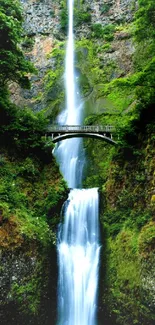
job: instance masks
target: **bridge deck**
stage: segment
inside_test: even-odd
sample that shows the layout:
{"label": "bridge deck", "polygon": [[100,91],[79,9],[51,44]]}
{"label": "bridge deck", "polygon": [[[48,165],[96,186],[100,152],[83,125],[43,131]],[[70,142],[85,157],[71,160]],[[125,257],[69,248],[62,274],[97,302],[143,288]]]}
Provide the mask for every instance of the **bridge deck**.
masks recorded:
{"label": "bridge deck", "polygon": [[88,126],[82,125],[84,126],[78,125],[60,125],[62,126],[57,125],[53,125],[49,127],[48,126],[47,133],[78,133],[76,132],[81,133],[112,133],[116,131],[115,127],[110,125],[103,126],[99,125],[94,125]]}

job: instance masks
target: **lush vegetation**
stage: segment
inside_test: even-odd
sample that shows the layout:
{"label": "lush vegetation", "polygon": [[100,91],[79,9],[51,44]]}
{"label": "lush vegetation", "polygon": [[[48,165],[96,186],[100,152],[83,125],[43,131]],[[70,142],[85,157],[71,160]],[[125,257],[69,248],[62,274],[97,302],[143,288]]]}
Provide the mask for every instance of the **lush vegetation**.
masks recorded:
{"label": "lush vegetation", "polygon": [[[155,184],[154,136],[155,72],[155,5],[154,0],[138,0],[139,6],[133,21],[127,24],[112,25],[92,24],[90,8],[86,7],[83,1],[77,1],[75,8],[75,27],[85,26],[89,29],[88,38],[76,38],[75,47],[75,65],[77,76],[77,83],[84,101],[85,109],[85,124],[112,124],[118,129],[114,139],[118,142],[118,147],[112,147],[99,141],[94,143],[88,139],[84,141],[87,163],[84,186],[89,187],[95,186],[100,188],[101,204],[101,220],[105,243],[103,257],[103,289],[101,305],[107,318],[111,315],[121,325],[152,325],[154,319],[153,298],[154,292],[153,279],[155,240],[155,226],[154,222],[155,204],[154,184]],[[21,42],[26,47],[33,44],[29,37],[22,40],[21,33],[22,16],[19,1],[1,0],[0,21],[1,25],[0,36],[0,58],[1,62],[0,71],[0,147],[1,151],[0,156],[0,243],[3,250],[15,250],[22,247],[25,242],[29,247],[29,256],[34,257],[29,245],[33,244],[35,248],[35,257],[39,260],[38,244],[40,251],[55,241],[55,228],[59,218],[59,213],[66,189],[66,184],[60,176],[58,168],[51,154],[52,144],[45,141],[44,134],[50,119],[53,121],[64,106],[65,99],[63,82],[65,42],[55,42],[51,55],[53,70],[47,71],[44,81],[46,91],[38,96],[46,97],[47,106],[44,111],[34,115],[30,110],[17,107],[9,101],[8,82],[16,81],[23,87],[30,87],[28,73],[33,72],[34,68],[24,57],[19,45]],[[31,278],[27,276],[21,281],[15,281],[11,289],[11,294],[18,303],[23,300],[32,313],[36,312],[40,301],[41,287],[42,262],[37,262],[35,275]],[[60,21],[62,34],[66,33],[68,17],[66,1],[62,1],[61,6]],[[128,58],[122,47],[134,45],[134,50]],[[100,9],[103,16],[110,10],[110,5],[104,3]],[[121,57],[115,54],[119,46]]]}
{"label": "lush vegetation", "polygon": [[1,0],[0,3],[0,114],[0,239],[1,259],[3,262],[1,268],[1,274],[3,279],[7,278],[8,268],[10,273],[15,275],[9,279],[9,286],[4,284],[4,288],[1,293],[4,308],[12,300],[26,313],[30,312],[35,315],[39,308],[41,296],[42,288],[47,285],[48,280],[45,281],[46,273],[47,269],[45,261],[49,247],[56,245],[56,237],[55,233],[60,217],[60,212],[62,204],[65,200],[67,187],[65,182],[59,172],[59,169],[52,155],[53,143],[45,138],[46,129],[49,121],[42,112],[35,114],[29,109],[25,107],[18,107],[10,101],[10,97],[8,88],[14,81],[24,88],[30,88],[29,74],[36,72],[32,64],[26,60],[21,48],[20,44],[29,40],[22,38],[22,11],[19,1]]}
{"label": "lush vegetation", "polygon": [[[154,107],[155,71],[154,42],[155,5],[152,0],[143,1],[139,0],[139,8],[135,14],[134,21],[124,25],[113,25],[89,24],[90,31],[89,38],[76,39],[75,48],[75,64],[78,77],[78,83],[85,105],[85,124],[111,124],[117,127],[117,133],[114,137],[118,144],[115,148],[101,142],[96,142],[92,144],[92,140],[84,140],[87,157],[84,186],[89,187],[95,186],[100,188],[101,202],[101,221],[105,235],[103,252],[103,292],[101,304],[101,309],[104,308],[104,317],[108,320],[109,316],[121,325],[139,324],[144,325],[152,325],[154,320],[154,313],[153,300],[154,290],[151,284],[153,280],[155,231],[154,224],[155,201],[154,188],[155,177],[154,170],[155,166],[154,155],[154,124],[155,120]],[[61,82],[62,64],[64,57],[64,43],[62,42],[52,53],[58,60],[55,66],[54,77],[49,73],[47,78],[49,85],[54,79],[53,90],[56,90],[55,84],[63,87]],[[128,58],[123,51],[121,58],[111,54],[115,53],[115,46],[122,48],[128,43],[134,45],[134,53]],[[59,101],[64,102],[64,95],[60,98],[57,91]],[[108,6],[102,11],[109,11]]]}
{"label": "lush vegetation", "polygon": [[[81,80],[84,84],[86,90],[85,95],[89,94],[85,104],[87,115],[84,123],[91,124],[111,124],[117,127],[115,138],[118,143],[116,148],[98,142],[92,145],[92,140],[85,140],[85,145],[87,156],[87,162],[85,186],[99,186],[101,191],[101,207],[102,211],[101,220],[104,231],[106,230],[105,257],[103,261],[104,275],[104,291],[102,304],[109,306],[104,312],[114,318],[120,324],[153,324],[154,319],[153,294],[151,284],[154,265],[155,234],[154,223],[155,200],[154,195],[155,170],[154,152],[155,130],[154,125],[155,119],[154,108],[155,70],[154,41],[155,7],[154,1],[150,0],[144,1],[139,0],[139,8],[135,14],[134,21],[129,25],[115,26],[112,37],[106,39],[106,34],[102,34],[103,28],[102,24],[92,25],[92,36],[97,40],[96,44],[91,44],[91,38],[89,41],[83,40],[76,44],[81,46],[77,52],[77,64],[81,73]],[[112,53],[116,38],[119,33],[123,38],[120,42],[120,47],[126,38],[133,39],[135,50],[130,59],[133,68],[125,73],[119,68],[119,61],[105,59],[107,53]],[[97,115],[94,110],[98,107]],[[100,44],[102,38],[104,43]]]}
{"label": "lush vegetation", "polygon": [[[43,112],[35,114],[30,110],[26,108],[22,109],[11,103],[8,90],[8,80],[17,81],[21,86],[29,87],[28,73],[34,71],[33,67],[25,58],[23,53],[20,48],[19,44],[22,40],[21,34],[22,30],[22,14],[20,5],[18,1],[12,2],[8,0],[0,1],[1,8],[0,16],[3,22],[0,32],[1,46],[1,65],[0,104],[0,147],[1,151],[0,160],[0,180],[1,178],[0,192],[1,204],[0,202],[1,220],[2,229],[1,246],[9,247],[9,241],[15,241],[15,245],[21,244],[23,235],[28,238],[41,240],[45,241],[50,235],[50,230],[47,224],[46,219],[50,210],[55,206],[62,197],[66,185],[61,178],[59,180],[59,171],[51,153],[53,146],[50,141],[45,140],[45,133],[49,120],[45,117]],[[20,233],[19,244],[17,238],[8,237],[5,227],[9,229],[9,219],[14,224],[14,228]],[[50,187],[53,180],[53,188]],[[57,184],[55,188],[54,183]]]}
{"label": "lush vegetation", "polygon": [[111,24],[107,25],[104,28],[101,24],[97,23],[91,26],[92,30],[92,37],[101,38],[105,40],[106,41],[112,41],[114,37],[115,26]]}
{"label": "lush vegetation", "polygon": [[[105,108],[104,111],[97,115],[95,114],[89,115],[86,120],[86,123],[97,124],[112,124],[116,126],[119,134],[119,142],[123,148],[129,147],[133,153],[139,151],[135,148],[138,138],[138,132],[145,130],[148,124],[154,120],[154,112],[153,108],[154,102],[155,65],[154,48],[155,44],[154,39],[154,23],[153,14],[155,9],[153,1],[139,1],[139,10],[136,12],[134,22],[128,26],[128,30],[132,36],[134,40],[135,51],[134,55],[129,59],[133,61],[133,71],[129,73],[124,77],[119,77],[122,73],[119,69],[117,63],[113,60],[101,63],[101,54],[101,49],[96,51],[99,53],[100,59],[97,63],[96,70],[100,76],[100,82],[97,93],[98,97],[97,100],[102,102]],[[118,27],[116,25],[116,31],[126,33],[126,26]],[[109,42],[110,46],[103,48],[109,51],[113,45],[113,42]],[[102,160],[102,165],[106,164],[106,162]],[[101,145],[99,150],[98,154],[100,154]],[[152,126],[148,126],[150,131]],[[99,177],[101,177],[102,171],[102,167],[101,172]],[[93,165],[97,165],[94,161]],[[88,149],[89,151],[89,145],[87,145]],[[114,77],[118,74],[117,78]]]}
{"label": "lush vegetation", "polygon": [[[154,48],[154,14],[155,6],[152,0],[144,1],[139,1],[139,8],[135,15],[133,22],[123,25],[113,25],[91,24],[90,20],[88,24],[90,31],[89,38],[76,39],[75,46],[75,64],[78,77],[77,81],[85,104],[85,124],[111,124],[117,127],[117,133],[114,138],[118,143],[117,149],[99,141],[92,145],[92,140],[84,140],[87,157],[87,167],[85,171],[85,187],[99,186],[101,195],[101,222],[106,233],[103,266],[104,270],[104,291],[101,308],[106,305],[105,314],[115,318],[118,323],[123,325],[140,324],[150,325],[153,321],[153,307],[152,302],[153,288],[149,289],[149,284],[152,279],[154,243],[155,234],[153,217],[155,209],[154,184],[154,169],[155,165],[154,158],[154,89],[155,85],[154,72],[155,67]],[[49,100],[48,113],[53,120],[64,105],[64,89],[62,77],[64,70],[64,60],[65,46],[64,42],[56,42],[52,51],[51,56],[55,63],[55,70],[47,72],[45,79],[45,95]],[[135,52],[126,58],[124,51],[120,59],[113,55],[116,46],[124,47],[127,42],[134,43]],[[63,3],[61,13],[61,27],[65,32],[67,28],[67,5]],[[81,17],[82,4],[80,1],[80,6],[76,7],[75,18],[75,26],[78,26],[78,13]],[[108,6],[102,12],[108,11]],[[89,13],[89,9],[82,12]],[[129,61],[128,65],[123,60]]]}
{"label": "lush vegetation", "polygon": [[22,16],[20,4],[18,0],[17,1],[5,0],[0,0],[0,27],[1,25],[0,34],[0,85],[3,86],[6,82],[11,80],[16,81],[21,83],[23,87],[29,86],[29,82],[27,74],[33,71],[34,69],[30,62],[26,61],[24,55],[19,46],[21,39]]}
{"label": "lush vegetation", "polygon": [[[108,257],[106,261],[106,266],[108,271],[106,275],[106,283],[107,285],[103,295],[103,300],[111,306],[110,314],[115,316],[118,324],[153,324],[154,319],[153,292],[152,287],[149,283],[153,280],[153,253],[155,224],[151,222],[142,228],[140,233],[135,229],[130,229],[124,226],[121,232],[114,238],[108,237],[107,252]],[[107,310],[105,310],[105,318],[106,316]]]}

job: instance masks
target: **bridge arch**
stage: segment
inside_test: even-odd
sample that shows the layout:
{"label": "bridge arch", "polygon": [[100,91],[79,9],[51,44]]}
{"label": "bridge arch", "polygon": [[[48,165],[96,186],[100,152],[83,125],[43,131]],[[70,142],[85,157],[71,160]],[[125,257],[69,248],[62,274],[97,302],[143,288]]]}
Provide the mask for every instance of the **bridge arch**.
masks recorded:
{"label": "bridge arch", "polygon": [[117,141],[116,143],[112,138],[105,135],[94,133],[85,133],[79,132],[81,133],[76,132],[78,133],[69,133],[61,134],[52,138],[53,143],[56,143],[63,140],[75,137],[80,137],[87,138],[85,137],[93,138],[104,141],[112,145],[117,145]]}

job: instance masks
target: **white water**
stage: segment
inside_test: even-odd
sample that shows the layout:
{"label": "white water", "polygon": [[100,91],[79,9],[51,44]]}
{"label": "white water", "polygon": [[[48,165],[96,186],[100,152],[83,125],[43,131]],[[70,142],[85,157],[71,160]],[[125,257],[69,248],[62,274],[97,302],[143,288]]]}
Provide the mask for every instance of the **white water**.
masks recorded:
{"label": "white water", "polygon": [[[55,151],[56,157],[60,165],[60,168],[70,188],[74,188],[70,192],[64,213],[64,223],[60,225],[57,248],[58,252],[59,267],[58,302],[58,325],[96,325],[96,313],[97,295],[98,275],[99,253],[100,249],[99,245],[98,204],[98,191],[96,188],[90,189],[76,189],[81,186],[82,180],[83,159],[82,156],[82,143],[81,139],[76,138],[62,141]],[[65,74],[66,96],[66,110],[58,118],[60,124],[77,125],[82,123],[82,105],[77,95],[74,68],[74,49],[73,26],[73,10],[74,0],[68,0],[69,10],[69,21],[68,40],[66,52],[66,65]]]}
{"label": "white water", "polygon": [[[78,125],[82,124],[82,110],[83,106],[78,94],[78,88],[76,85],[76,77],[74,71],[74,48],[73,25],[73,10],[74,0],[69,0],[69,22],[68,39],[66,52],[65,75],[66,100],[66,108],[58,118],[58,122],[62,125]],[[80,154],[82,151],[82,140],[79,138],[74,138],[74,139],[63,141],[60,143],[55,153],[58,161],[63,175],[68,184],[69,188],[81,187],[82,182],[82,178],[83,160]]]}
{"label": "white water", "polygon": [[69,197],[69,201],[65,216],[65,222],[61,228],[58,247],[59,255],[59,317],[58,324],[63,325],[96,325],[96,297],[97,293],[98,271],[99,252],[100,248],[98,243],[99,239],[98,228],[98,192],[96,188],[86,190],[84,189],[81,190],[77,189],[71,190]]}

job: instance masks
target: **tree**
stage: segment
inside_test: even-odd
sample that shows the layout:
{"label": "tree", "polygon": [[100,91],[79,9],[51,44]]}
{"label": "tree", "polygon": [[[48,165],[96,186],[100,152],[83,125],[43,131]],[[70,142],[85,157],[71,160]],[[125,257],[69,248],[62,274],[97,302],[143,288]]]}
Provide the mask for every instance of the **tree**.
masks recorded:
{"label": "tree", "polygon": [[19,0],[0,0],[0,86],[2,87],[10,80],[18,82],[21,86],[29,89],[30,85],[28,77],[28,73],[34,71],[33,65],[25,59],[24,55],[20,47],[20,43],[22,38],[22,13],[21,6]]}
{"label": "tree", "polygon": [[138,1],[139,5],[139,8],[135,16],[136,20],[135,24],[136,28],[135,34],[137,42],[138,41],[140,41],[148,39],[154,39],[155,35],[155,1],[153,0],[140,0]]}

